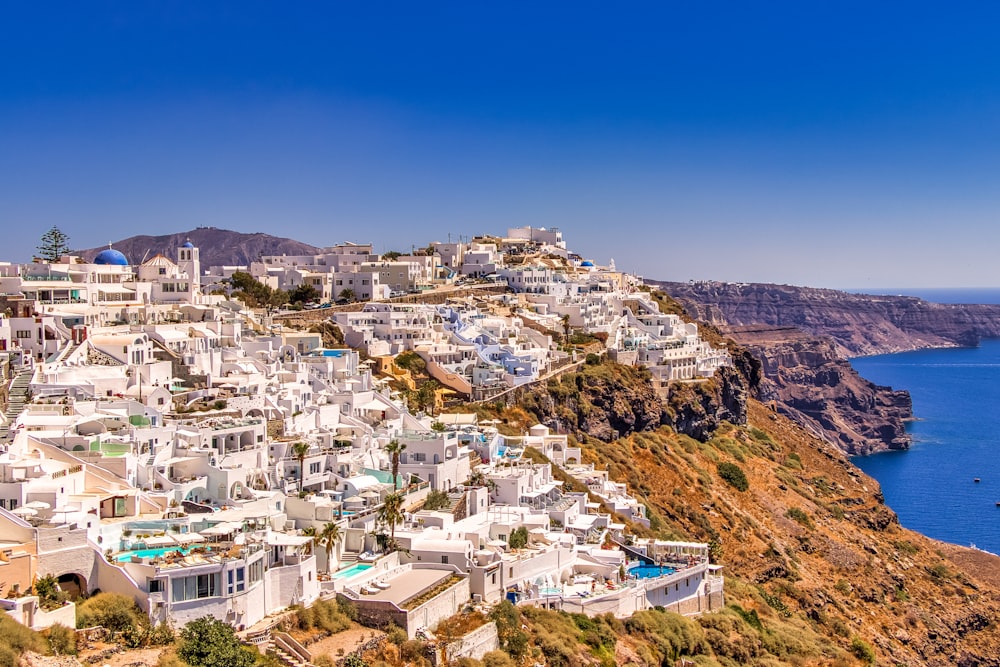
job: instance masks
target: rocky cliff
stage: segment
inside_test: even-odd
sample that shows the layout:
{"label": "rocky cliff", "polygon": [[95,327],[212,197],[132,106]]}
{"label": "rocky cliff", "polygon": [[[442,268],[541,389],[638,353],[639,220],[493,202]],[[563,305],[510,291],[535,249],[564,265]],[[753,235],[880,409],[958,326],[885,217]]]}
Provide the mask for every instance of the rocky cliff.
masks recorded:
{"label": "rocky cliff", "polygon": [[752,391],[743,375],[734,368],[722,368],[715,377],[698,382],[672,384],[665,392],[653,388],[648,370],[606,362],[585,365],[577,372],[566,373],[550,379],[544,386],[530,386],[508,394],[508,406],[518,406],[532,415],[532,419],[560,432],[571,432],[581,439],[591,438],[606,442],[635,433],[668,426],[697,440],[706,441],[723,422],[746,424],[746,402]]}
{"label": "rocky cliff", "polygon": [[904,449],[909,447],[910,438],[905,430],[905,422],[912,417],[912,404],[908,392],[876,385],[863,378],[837,353],[835,344],[828,338],[820,338],[789,327],[746,326],[742,327],[723,327],[722,331],[748,350],[761,361],[763,377],[757,387],[754,397],[794,420],[818,437],[836,446],[849,455],[867,454],[888,449]]}
{"label": "rocky cliff", "polygon": [[693,318],[719,325],[767,325],[779,327],[794,327],[814,335],[832,338],[838,355],[845,357],[860,356],[934,347],[975,346],[981,338],[1000,337],[1000,305],[935,304],[915,297],[855,294],[834,290],[771,284],[704,282],[679,283],[648,281],[658,286],[680,302]]}

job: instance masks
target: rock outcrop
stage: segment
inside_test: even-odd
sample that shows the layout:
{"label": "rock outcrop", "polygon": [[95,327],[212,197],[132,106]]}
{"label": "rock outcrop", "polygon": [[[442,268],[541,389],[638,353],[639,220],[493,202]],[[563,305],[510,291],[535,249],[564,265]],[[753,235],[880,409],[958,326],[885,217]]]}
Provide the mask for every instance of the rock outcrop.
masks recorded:
{"label": "rock outcrop", "polygon": [[905,431],[905,422],[912,417],[912,404],[908,392],[876,385],[861,377],[846,360],[838,356],[834,343],[829,339],[812,336],[794,328],[757,326],[753,327],[723,327],[722,331],[747,348],[762,364],[763,377],[757,388],[754,397],[791,418],[820,438],[836,446],[848,455],[861,455],[889,449],[907,449],[911,439]]}
{"label": "rock outcrop", "polygon": [[569,432],[607,442],[638,432],[650,431],[665,425],[698,440],[706,441],[723,422],[745,425],[747,417],[747,400],[752,391],[743,375],[734,368],[721,368],[714,377],[698,381],[671,384],[666,390],[666,398],[653,386],[648,370],[605,361],[601,363],[584,365],[580,370],[552,378],[543,386],[526,387],[507,395],[508,405],[517,405],[533,415],[533,419],[559,432]]}
{"label": "rock outcrop", "polygon": [[718,325],[765,325],[797,328],[814,335],[832,338],[838,355],[845,357],[862,356],[936,347],[975,346],[981,338],[1000,337],[1000,305],[936,304],[915,297],[856,294],[833,290],[770,284],[706,282],[677,283],[648,281],[658,286],[682,304],[692,318]]}

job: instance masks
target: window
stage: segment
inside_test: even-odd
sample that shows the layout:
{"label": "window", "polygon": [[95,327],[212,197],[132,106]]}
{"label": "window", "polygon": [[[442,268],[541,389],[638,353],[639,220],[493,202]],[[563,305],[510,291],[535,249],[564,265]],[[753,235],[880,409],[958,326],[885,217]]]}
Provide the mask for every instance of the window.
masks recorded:
{"label": "window", "polygon": [[263,572],[263,559],[262,559],[248,565],[249,574],[249,584],[252,585],[262,580]]}
{"label": "window", "polygon": [[236,569],[236,592],[243,592],[245,589],[245,568],[241,567]]}
{"label": "window", "polygon": [[321,464],[318,462],[313,462],[315,463],[310,463],[309,468],[309,474],[316,474],[320,472],[320,468]]}
{"label": "window", "polygon": [[179,602],[218,596],[219,573],[212,573],[180,578],[172,580],[172,593],[171,598],[173,602]]}
{"label": "window", "polygon": [[148,589],[149,593],[159,593],[165,591],[164,581],[159,579],[148,579]]}

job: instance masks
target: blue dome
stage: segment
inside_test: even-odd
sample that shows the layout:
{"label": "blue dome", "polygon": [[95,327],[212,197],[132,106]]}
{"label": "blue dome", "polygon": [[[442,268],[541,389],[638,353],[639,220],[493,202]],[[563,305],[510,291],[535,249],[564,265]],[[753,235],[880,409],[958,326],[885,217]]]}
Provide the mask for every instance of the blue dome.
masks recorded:
{"label": "blue dome", "polygon": [[106,265],[127,266],[128,262],[124,254],[111,248],[102,251],[94,258],[93,263],[100,265]]}
{"label": "blue dome", "polygon": [[184,248],[194,248],[194,246],[188,239],[181,247]]}
{"label": "blue dome", "polygon": [[581,262],[580,266],[583,267],[593,267],[594,265],[592,261],[588,260],[585,260]]}

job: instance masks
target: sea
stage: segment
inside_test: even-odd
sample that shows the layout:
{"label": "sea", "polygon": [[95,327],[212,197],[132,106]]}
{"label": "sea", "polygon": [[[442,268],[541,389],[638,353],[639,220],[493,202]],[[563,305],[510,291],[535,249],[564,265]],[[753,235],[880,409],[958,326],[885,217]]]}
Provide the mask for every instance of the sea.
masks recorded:
{"label": "sea", "polygon": [[[933,538],[1000,554],[1000,339],[986,339],[979,347],[925,350],[851,359],[852,366],[864,377],[876,383],[910,391],[915,419],[907,426],[913,443],[909,450],[853,458],[855,464],[880,483],[888,505],[898,514],[901,524]],[[911,289],[849,290],[874,294],[904,294],[940,303],[979,303],[1000,304],[1000,289]]]}

